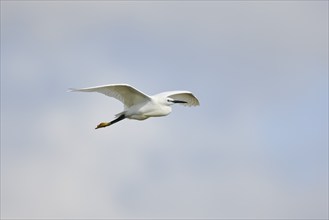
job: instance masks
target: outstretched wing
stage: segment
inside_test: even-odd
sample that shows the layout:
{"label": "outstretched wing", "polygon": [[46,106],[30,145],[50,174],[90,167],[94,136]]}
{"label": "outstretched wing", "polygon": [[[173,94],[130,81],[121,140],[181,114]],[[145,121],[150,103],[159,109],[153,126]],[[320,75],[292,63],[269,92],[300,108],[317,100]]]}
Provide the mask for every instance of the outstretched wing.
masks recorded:
{"label": "outstretched wing", "polygon": [[106,85],[93,87],[78,89],[70,89],[70,91],[89,92],[98,92],[110,97],[112,97],[122,102],[126,108],[134,105],[140,103],[142,103],[151,99],[148,95],[145,94],[133,87],[127,84],[109,84],[111,85]]}
{"label": "outstretched wing", "polygon": [[191,92],[187,91],[171,91],[167,92],[164,92],[157,95],[160,96],[161,96],[173,98],[175,100],[184,101],[187,103],[181,103],[182,105],[189,106],[196,106],[200,105],[199,101],[198,100]]}

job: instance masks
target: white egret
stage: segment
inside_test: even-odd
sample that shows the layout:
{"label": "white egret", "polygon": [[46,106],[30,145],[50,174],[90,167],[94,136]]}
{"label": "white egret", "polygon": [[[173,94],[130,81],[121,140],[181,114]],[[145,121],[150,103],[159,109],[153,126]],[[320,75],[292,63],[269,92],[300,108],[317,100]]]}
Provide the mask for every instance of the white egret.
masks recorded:
{"label": "white egret", "polygon": [[191,92],[187,91],[172,91],[160,93],[152,96],[147,95],[133,87],[127,84],[111,84],[109,85],[105,85],[93,87],[78,89],[71,89],[68,91],[79,92],[98,92],[111,97],[115,98],[120,101],[124,104],[124,111],[121,112],[115,115],[116,117],[113,121],[100,123],[95,129],[102,128],[109,126],[126,118],[131,119],[140,120],[144,120],[150,117],[156,117],[165,116],[172,112],[171,106],[175,103],[179,103],[188,106],[195,106],[199,105],[199,101]]}

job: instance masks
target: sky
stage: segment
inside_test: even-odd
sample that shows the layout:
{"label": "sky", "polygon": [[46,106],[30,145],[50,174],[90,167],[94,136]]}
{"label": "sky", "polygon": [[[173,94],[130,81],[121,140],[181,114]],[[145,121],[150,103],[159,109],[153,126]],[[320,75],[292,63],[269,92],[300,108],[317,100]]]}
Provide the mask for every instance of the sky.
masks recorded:
{"label": "sky", "polygon": [[[99,1],[1,1],[1,218],[60,219],[166,218],[267,219],[328,219],[328,1]],[[112,120],[115,114],[122,111],[122,103],[98,93],[67,93],[67,88],[80,88],[115,83],[128,83],[149,95],[172,90],[190,90],[200,101],[200,107],[173,106],[173,111],[168,117],[152,118],[144,121],[126,120],[104,129],[94,129],[99,122]]]}

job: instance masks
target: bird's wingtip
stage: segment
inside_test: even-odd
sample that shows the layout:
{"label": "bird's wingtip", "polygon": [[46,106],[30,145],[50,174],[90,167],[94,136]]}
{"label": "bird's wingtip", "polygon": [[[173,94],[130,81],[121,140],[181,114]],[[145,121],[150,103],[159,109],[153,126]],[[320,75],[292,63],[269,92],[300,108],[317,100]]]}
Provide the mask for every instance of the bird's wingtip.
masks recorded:
{"label": "bird's wingtip", "polygon": [[66,92],[73,92],[77,91],[77,90],[73,88],[69,88]]}

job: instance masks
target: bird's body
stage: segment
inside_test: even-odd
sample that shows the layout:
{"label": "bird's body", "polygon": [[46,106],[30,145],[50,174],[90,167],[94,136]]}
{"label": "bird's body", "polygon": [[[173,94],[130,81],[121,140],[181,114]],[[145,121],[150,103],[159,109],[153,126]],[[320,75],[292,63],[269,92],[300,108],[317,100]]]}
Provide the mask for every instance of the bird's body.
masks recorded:
{"label": "bird's body", "polygon": [[152,100],[152,101],[142,103],[131,107],[125,111],[124,112],[126,118],[140,120],[144,120],[150,117],[158,117],[167,115],[171,112],[171,108],[170,106],[158,105],[157,102],[156,102]]}
{"label": "bird's body", "polygon": [[110,122],[103,122],[99,124],[96,128],[100,128],[108,126],[126,118],[131,119],[140,120],[144,120],[150,117],[158,117],[165,116],[171,113],[172,110],[171,105],[175,103],[180,103],[187,106],[195,106],[199,105],[199,101],[191,92],[187,91],[174,91],[166,92],[151,96],[149,96],[131,86],[127,84],[112,84],[108,85],[78,89],[72,89],[69,91],[92,92],[98,92],[117,99],[124,104],[124,111],[116,115],[117,118]]}

